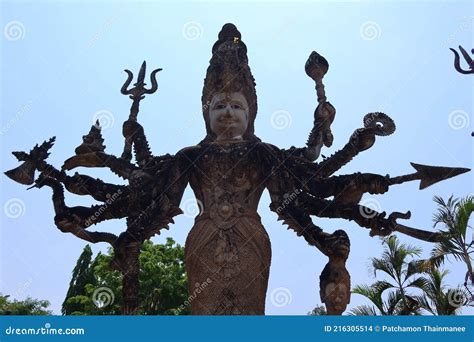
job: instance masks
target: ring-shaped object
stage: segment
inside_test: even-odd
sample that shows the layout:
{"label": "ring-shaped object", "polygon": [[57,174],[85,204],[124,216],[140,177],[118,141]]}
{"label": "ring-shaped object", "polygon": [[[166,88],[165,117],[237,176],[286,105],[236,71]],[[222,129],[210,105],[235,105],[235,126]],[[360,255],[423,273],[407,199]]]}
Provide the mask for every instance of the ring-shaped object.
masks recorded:
{"label": "ring-shaped object", "polygon": [[396,126],[393,120],[387,115],[383,113],[379,112],[373,112],[375,113],[370,113],[364,116],[363,122],[365,128],[369,128],[373,130],[375,135],[382,136],[387,136],[395,132]]}

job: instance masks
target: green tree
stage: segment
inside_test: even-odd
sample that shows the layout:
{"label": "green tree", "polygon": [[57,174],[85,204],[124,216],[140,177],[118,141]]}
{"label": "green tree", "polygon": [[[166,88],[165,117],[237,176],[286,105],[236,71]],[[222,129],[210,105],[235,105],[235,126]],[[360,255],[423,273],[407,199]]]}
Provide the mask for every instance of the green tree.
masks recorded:
{"label": "green tree", "polygon": [[[140,262],[140,309],[139,314],[148,315],[189,315],[190,309],[183,304],[188,300],[187,281],[184,265],[184,248],[175,243],[173,239],[168,238],[165,244],[154,244],[148,240],[141,245]],[[99,254],[89,265],[93,280],[84,285],[80,294],[67,299],[67,305],[81,308],[82,309],[73,313],[77,315],[117,315],[121,314],[122,296],[122,275],[118,272],[111,269],[109,265],[113,257],[113,251],[110,247],[107,254]]]}
{"label": "green tree", "polygon": [[469,278],[474,284],[474,278],[472,262],[472,255],[474,252],[474,239],[469,244],[467,241],[467,230],[470,217],[474,209],[474,200],[472,195],[460,200],[454,199],[452,195],[446,203],[440,196],[435,196],[434,200],[438,205],[438,210],[433,219],[435,228],[439,224],[443,225],[444,237],[435,246],[431,254],[430,262],[436,267],[442,264],[449,255],[455,258],[453,259],[466,263],[467,274],[466,283]]}
{"label": "green tree", "polygon": [[448,273],[447,269],[442,271],[435,267],[430,267],[426,272],[428,278],[423,287],[423,295],[416,297],[422,309],[423,309],[433,315],[456,315],[464,304],[467,294],[461,289],[445,288],[444,279]]}
{"label": "green tree", "polygon": [[62,315],[70,315],[76,312],[80,313],[80,312],[84,311],[84,307],[81,301],[75,300],[68,300],[71,298],[86,295],[85,290],[86,284],[94,284],[93,266],[91,267],[92,254],[93,254],[90,246],[86,245],[83,251],[79,257],[75,267],[73,268],[72,276],[67,294],[62,306]]}
{"label": "green tree", "polygon": [[[350,315],[408,315],[419,314],[419,304],[414,296],[408,293],[410,288],[423,288],[426,281],[421,275],[416,263],[410,262],[407,258],[413,258],[418,256],[422,253],[420,248],[400,243],[396,236],[392,236],[384,240],[385,247],[381,258],[371,258],[372,267],[374,278],[380,271],[389,278],[389,281],[382,280],[378,281],[371,285],[358,285],[353,288],[353,293],[362,295],[369,299],[373,305],[364,305],[356,307],[349,312]],[[386,293],[386,300],[382,299]]]}
{"label": "green tree", "polygon": [[16,300],[11,301],[9,298],[9,295],[0,295],[0,315],[50,315],[53,313],[51,311],[46,309],[50,306],[50,302],[46,300],[42,300],[34,299],[29,297],[22,301]]}

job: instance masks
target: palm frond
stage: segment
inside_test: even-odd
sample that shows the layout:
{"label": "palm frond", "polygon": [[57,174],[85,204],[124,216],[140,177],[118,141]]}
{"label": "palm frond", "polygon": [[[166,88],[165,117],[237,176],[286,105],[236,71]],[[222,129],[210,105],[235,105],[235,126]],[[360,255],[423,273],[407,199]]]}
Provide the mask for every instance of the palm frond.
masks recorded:
{"label": "palm frond", "polygon": [[421,260],[414,260],[408,263],[407,268],[405,274],[405,278],[408,279],[412,276],[417,274],[426,273],[433,267],[433,264],[430,259],[426,260],[427,259],[423,259]]}
{"label": "palm frond", "polygon": [[438,205],[438,209],[437,213],[433,215],[434,227],[441,223],[444,224],[445,228],[448,228],[448,231],[451,231],[455,224],[455,207],[458,201],[458,200],[453,198],[451,195],[446,203],[443,198],[439,196],[434,196],[434,200]]}
{"label": "palm frond", "polygon": [[428,312],[433,315],[438,315],[438,313],[436,307],[433,307],[431,303],[432,303],[426,295],[421,295],[423,296],[415,296],[415,297],[419,304],[421,309],[422,309]]}
{"label": "palm frond", "polygon": [[403,295],[401,294],[400,290],[396,290],[389,293],[385,305],[386,309],[385,311],[386,315],[396,315],[398,312],[397,308],[400,307],[400,303],[403,299]]}
{"label": "palm frond", "polygon": [[424,290],[426,289],[429,283],[429,280],[424,277],[420,276],[421,277],[416,278],[408,283],[407,285],[406,283],[406,287],[414,287],[419,289]]}
{"label": "palm frond", "polygon": [[362,305],[354,308],[349,311],[348,315],[353,316],[377,316],[378,314],[374,306]]}
{"label": "palm frond", "polygon": [[371,288],[374,292],[382,294],[385,290],[392,288],[396,288],[394,287],[396,286],[386,281],[376,281],[375,283],[371,285]]}
{"label": "palm frond", "polygon": [[457,230],[462,237],[464,237],[465,242],[466,232],[467,228],[469,219],[471,215],[474,210],[474,202],[473,197],[469,196],[460,201],[457,207],[456,224]]}
{"label": "palm frond", "polygon": [[392,264],[389,259],[383,256],[382,258],[371,258],[372,264],[373,273],[374,277],[376,276],[378,271],[381,271],[385,273],[390,277],[395,280],[396,278],[396,273]]}
{"label": "palm frond", "polygon": [[357,285],[352,289],[352,293],[361,295],[365,297],[371,301],[380,312],[383,312],[384,310],[383,302],[382,297],[382,293],[381,288],[374,288],[373,286],[363,285]]}

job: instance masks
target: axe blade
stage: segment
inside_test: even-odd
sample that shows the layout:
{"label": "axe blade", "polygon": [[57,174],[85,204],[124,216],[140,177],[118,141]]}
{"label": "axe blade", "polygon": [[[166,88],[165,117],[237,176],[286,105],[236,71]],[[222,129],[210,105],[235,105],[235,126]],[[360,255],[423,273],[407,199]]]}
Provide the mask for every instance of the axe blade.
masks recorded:
{"label": "axe blade", "polygon": [[14,181],[25,185],[30,185],[34,183],[35,164],[31,161],[27,161],[22,164],[16,168],[12,169],[8,171],[4,172],[4,174]]}

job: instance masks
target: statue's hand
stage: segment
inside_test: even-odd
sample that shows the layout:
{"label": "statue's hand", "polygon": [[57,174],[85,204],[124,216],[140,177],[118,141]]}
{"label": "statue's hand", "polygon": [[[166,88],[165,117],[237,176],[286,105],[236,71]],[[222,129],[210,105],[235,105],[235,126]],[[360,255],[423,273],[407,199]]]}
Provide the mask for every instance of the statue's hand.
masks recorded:
{"label": "statue's hand", "polygon": [[69,212],[63,212],[65,213],[60,213],[55,216],[54,219],[56,226],[63,232],[71,232],[79,228],[81,224],[81,220],[75,215],[74,215]]}
{"label": "statue's hand", "polygon": [[361,175],[363,183],[364,183],[366,188],[366,192],[368,192],[371,194],[382,194],[388,191],[389,190],[390,182],[388,178],[387,177],[375,174],[367,173],[365,173]]}
{"label": "statue's hand", "polygon": [[323,142],[326,147],[331,147],[333,140],[333,136],[331,132],[330,126],[334,120],[336,111],[334,107],[328,102],[324,102],[319,104],[315,111],[315,125],[320,128],[321,133]]}
{"label": "statue's hand", "polygon": [[372,130],[364,128],[360,128],[356,130],[355,130],[350,139],[350,144],[354,146],[359,152],[366,150],[372,147],[375,142],[375,135]]}
{"label": "statue's hand", "polygon": [[123,136],[127,137],[131,137],[136,134],[140,132],[143,132],[143,127],[136,121],[132,120],[128,120],[124,122],[122,132],[123,130]]}
{"label": "statue's hand", "polygon": [[408,212],[404,213],[398,212],[394,212],[390,214],[388,218],[378,217],[379,224],[375,227],[371,228],[370,236],[387,236],[396,230],[397,224],[396,219],[408,219],[412,216],[409,210]]}
{"label": "statue's hand", "polygon": [[358,173],[356,177],[347,185],[337,198],[338,201],[346,204],[350,203],[355,204],[359,203],[364,193],[377,194],[382,194],[388,191],[390,183],[387,177],[375,174],[367,173],[362,174]]}

